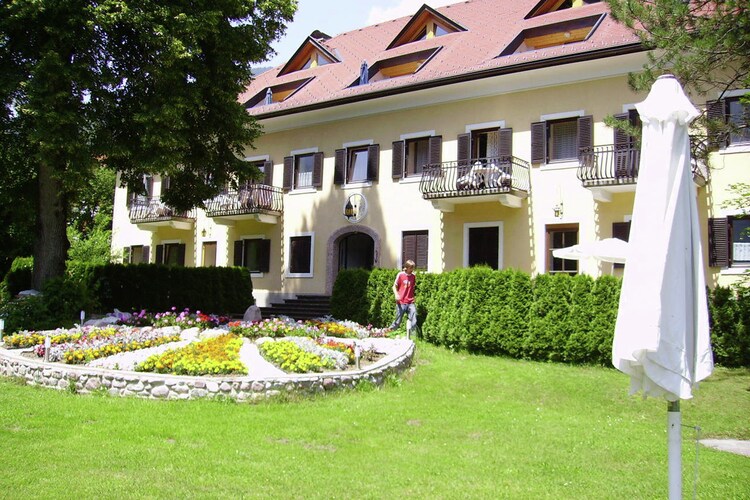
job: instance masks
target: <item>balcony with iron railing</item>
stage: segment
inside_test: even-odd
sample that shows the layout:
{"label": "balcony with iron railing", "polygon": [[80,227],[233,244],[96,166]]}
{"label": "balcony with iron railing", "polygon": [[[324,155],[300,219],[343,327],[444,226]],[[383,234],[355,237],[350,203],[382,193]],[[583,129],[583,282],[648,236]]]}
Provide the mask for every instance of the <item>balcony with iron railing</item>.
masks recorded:
{"label": "balcony with iron railing", "polygon": [[514,156],[503,156],[501,157],[478,158],[427,165],[423,168],[420,189],[424,199],[432,201],[435,206],[443,211],[452,211],[455,204],[488,202],[497,201],[506,206],[517,208],[521,207],[522,200],[528,197],[530,183],[529,178],[530,164]]}
{"label": "balcony with iron railing", "polygon": [[[577,176],[584,187],[592,191],[596,200],[601,201],[611,201],[612,193],[629,192],[635,191],[639,171],[641,150],[639,146],[635,145],[624,144],[622,145],[603,145],[580,149],[579,157],[579,166],[577,170]],[[694,161],[692,168],[693,179],[697,186],[702,186],[707,182],[701,170]]]}
{"label": "balcony with iron railing", "polygon": [[267,223],[276,223],[283,210],[282,188],[261,184],[253,184],[237,189],[226,189],[206,203],[206,215],[216,219],[233,220],[252,219]]}
{"label": "balcony with iron railing", "polygon": [[157,196],[147,196],[137,195],[131,198],[129,208],[129,214],[130,222],[146,229],[152,229],[161,226],[169,226],[180,229],[191,229],[195,219],[195,210],[183,211],[177,211],[167,205]]}

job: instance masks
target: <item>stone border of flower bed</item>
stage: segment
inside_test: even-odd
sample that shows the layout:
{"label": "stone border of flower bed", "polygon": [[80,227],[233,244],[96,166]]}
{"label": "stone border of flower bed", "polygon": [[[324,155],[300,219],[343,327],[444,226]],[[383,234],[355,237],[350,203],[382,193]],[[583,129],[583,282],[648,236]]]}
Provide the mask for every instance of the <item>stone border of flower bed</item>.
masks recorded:
{"label": "stone border of flower bed", "polygon": [[376,385],[382,385],[388,375],[402,373],[411,365],[416,345],[408,339],[387,339],[395,344],[391,352],[373,364],[359,370],[305,374],[291,374],[264,378],[248,376],[201,377],[112,370],[85,366],[46,362],[25,357],[18,351],[0,348],[0,376],[23,378],[28,385],[35,385],[62,390],[74,390],[78,393],[89,393],[104,390],[114,396],[180,400],[221,397],[250,402],[272,398],[284,393],[315,394],[337,389],[354,388],[359,381],[367,381]]}

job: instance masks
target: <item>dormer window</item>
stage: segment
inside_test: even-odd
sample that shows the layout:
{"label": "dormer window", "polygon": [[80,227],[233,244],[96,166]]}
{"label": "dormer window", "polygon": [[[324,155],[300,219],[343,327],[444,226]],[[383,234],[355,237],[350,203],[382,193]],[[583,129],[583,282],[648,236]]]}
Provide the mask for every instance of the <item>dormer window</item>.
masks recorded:
{"label": "dormer window", "polygon": [[587,4],[597,3],[601,0],[541,0],[527,15],[524,19],[528,19],[549,13],[567,9],[580,7]]}
{"label": "dormer window", "polygon": [[308,79],[298,80],[265,88],[250,99],[245,104],[245,108],[250,108],[263,106],[284,101],[290,97],[308,83],[314,79],[309,77]]}
{"label": "dormer window", "polygon": [[456,32],[467,31],[464,27],[441,14],[427,5],[423,5],[393,40],[387,48],[390,49],[410,43],[441,36]]}
{"label": "dormer window", "polygon": [[522,31],[502,52],[499,57],[535,50],[583,41],[590,37],[604,18],[603,14],[558,23],[530,28]]}
{"label": "dormer window", "polygon": [[379,61],[372,65],[368,70],[367,78],[358,78],[351,86],[361,85],[365,81],[372,83],[383,80],[411,75],[416,73],[429,62],[440,49],[440,47],[437,48],[403,55]]}
{"label": "dormer window", "polygon": [[295,53],[279,72],[278,76],[282,76],[293,72],[339,62],[339,58],[322,43],[331,37],[316,31],[305,40]]}

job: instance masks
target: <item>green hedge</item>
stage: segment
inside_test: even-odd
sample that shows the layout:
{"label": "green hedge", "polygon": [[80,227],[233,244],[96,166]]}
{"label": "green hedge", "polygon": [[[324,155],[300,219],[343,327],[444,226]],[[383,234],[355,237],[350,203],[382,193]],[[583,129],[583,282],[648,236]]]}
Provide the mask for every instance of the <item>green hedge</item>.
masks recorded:
{"label": "green hedge", "polygon": [[145,309],[153,311],[164,311],[174,307],[181,309],[186,308],[219,314],[234,313],[243,313],[247,307],[254,303],[250,273],[248,269],[240,267],[200,267],[196,268],[147,264],[130,265],[108,264],[103,266],[87,266],[81,271],[83,283],[95,293],[101,311],[110,311],[116,308],[122,310]]}
{"label": "green hedge", "polygon": [[[124,311],[145,309],[154,312],[162,312],[175,307],[179,310],[186,308],[220,314],[241,314],[254,302],[251,279],[248,269],[239,267],[205,267],[195,268],[157,265],[153,264],[129,265],[114,264],[98,265],[88,265],[81,263],[69,263],[66,276],[50,280],[44,285],[41,296],[22,299],[7,299],[0,302],[0,315],[6,319],[6,331],[11,332],[21,329],[45,329],[71,326],[80,319],[80,311],[85,310],[88,314],[112,312],[115,308]],[[6,276],[5,283],[17,283],[20,269],[13,269]]]}
{"label": "green hedge", "polygon": [[711,319],[711,339],[715,362],[728,367],[750,367],[750,289],[741,287],[733,288],[717,286],[713,291],[709,292],[709,304]]}
{"label": "green hedge", "polygon": [[[528,274],[512,269],[495,271],[483,266],[438,274],[418,273],[416,291],[418,315],[423,339],[432,343],[470,352],[508,356],[524,359],[610,366],[613,335],[619,301],[621,280],[610,275],[594,279],[587,275],[545,274],[531,278]],[[335,317],[356,319],[383,328],[392,322],[395,314],[395,303],[391,287],[398,271],[375,269],[369,272],[361,270],[339,272],[331,308]],[[717,287],[709,296],[709,305],[712,318],[712,340],[715,362],[725,366],[750,366],[750,290]]]}

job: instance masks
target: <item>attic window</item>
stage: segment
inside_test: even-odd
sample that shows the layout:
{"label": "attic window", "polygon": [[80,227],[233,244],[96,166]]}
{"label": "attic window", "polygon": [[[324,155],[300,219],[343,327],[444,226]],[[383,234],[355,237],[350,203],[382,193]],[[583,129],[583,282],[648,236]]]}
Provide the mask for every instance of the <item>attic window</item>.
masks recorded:
{"label": "attic window", "polygon": [[464,27],[441,14],[427,5],[423,5],[404,27],[398,35],[392,41],[386,49],[390,49],[410,43],[445,35],[456,32],[467,31]]}
{"label": "attic window", "polygon": [[[298,80],[269,87],[263,89],[245,103],[245,107],[248,108],[258,107],[274,103],[282,102],[287,99],[308,83],[314,79],[312,78],[308,78],[306,79]],[[266,102],[270,97],[271,103]]]}
{"label": "attic window", "polygon": [[590,37],[604,18],[604,14],[587,17],[523,30],[501,53],[498,57],[535,50],[583,41]]}
{"label": "attic window", "polygon": [[580,7],[587,4],[597,3],[601,0],[540,0],[534,8],[527,15],[525,19],[536,17],[545,14],[561,10]]}
{"label": "attic window", "polygon": [[[431,60],[431,58],[442,48],[440,47],[434,49],[426,50],[382,60],[377,62],[370,67],[368,71],[368,77],[369,83],[415,74]],[[360,77],[349,86],[355,86],[360,85]]]}
{"label": "attic window", "polygon": [[[328,49],[321,43],[331,37],[316,31],[314,34],[307,38],[305,42],[301,45],[295,53],[279,72],[278,76],[282,76],[293,72],[325,65],[341,61]],[[314,38],[313,35],[320,35],[322,38]]]}

